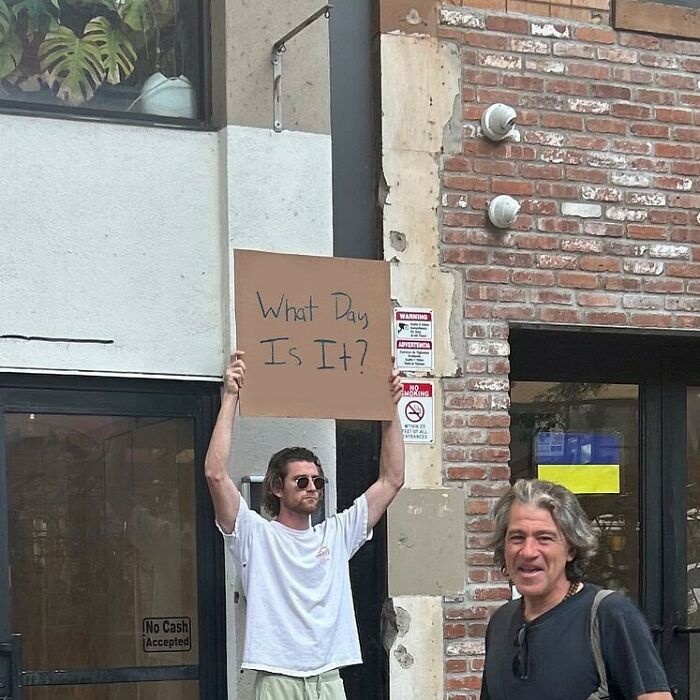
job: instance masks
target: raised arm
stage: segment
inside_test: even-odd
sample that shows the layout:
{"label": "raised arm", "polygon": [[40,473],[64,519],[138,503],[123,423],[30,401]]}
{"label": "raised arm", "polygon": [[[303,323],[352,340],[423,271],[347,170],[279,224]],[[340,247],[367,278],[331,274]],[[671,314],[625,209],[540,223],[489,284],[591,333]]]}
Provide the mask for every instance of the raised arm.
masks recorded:
{"label": "raised arm", "polygon": [[234,351],[224,374],[224,387],[220,409],[205,458],[205,474],[214,506],[217,521],[223,530],[228,533],[233,532],[240,504],[240,492],[228,473],[228,465],[231,451],[233,427],[239,400],[239,392],[244,383],[245,365],[242,358],[244,354],[242,351]]}
{"label": "raised arm", "polygon": [[398,372],[394,370],[389,378],[389,384],[394,406],[394,413],[392,421],[382,421],[382,439],[378,480],[365,492],[368,503],[368,528],[374,527],[398,493],[404,483],[405,477],[405,455],[402,428],[398,413],[398,403],[402,394],[401,380]]}

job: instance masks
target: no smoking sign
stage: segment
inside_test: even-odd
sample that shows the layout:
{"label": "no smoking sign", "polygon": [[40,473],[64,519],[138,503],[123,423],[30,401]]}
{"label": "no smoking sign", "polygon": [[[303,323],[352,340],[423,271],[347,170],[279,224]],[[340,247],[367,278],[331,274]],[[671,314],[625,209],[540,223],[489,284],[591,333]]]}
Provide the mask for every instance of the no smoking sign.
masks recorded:
{"label": "no smoking sign", "polygon": [[434,390],[433,383],[428,381],[402,381],[403,393],[399,403],[399,413],[402,425],[404,441],[408,443],[432,443],[434,439]]}

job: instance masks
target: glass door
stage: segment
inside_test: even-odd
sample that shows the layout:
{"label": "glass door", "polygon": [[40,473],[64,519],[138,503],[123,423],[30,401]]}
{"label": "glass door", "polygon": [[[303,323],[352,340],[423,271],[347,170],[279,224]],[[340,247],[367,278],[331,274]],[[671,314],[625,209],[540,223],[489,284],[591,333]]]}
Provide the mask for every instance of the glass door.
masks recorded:
{"label": "glass door", "polygon": [[5,673],[14,700],[165,700],[193,700],[226,696],[206,690],[221,682],[208,677],[200,658],[224,654],[212,646],[211,604],[202,605],[202,587],[211,589],[217,554],[208,533],[212,520],[202,482],[203,447],[211,421],[212,394],[196,396],[110,392],[78,392],[1,389],[2,411],[0,415],[0,514],[6,526],[3,547],[8,566],[0,587]]}
{"label": "glass door", "polygon": [[690,630],[688,655],[690,672],[689,687],[689,696],[691,700],[700,700],[700,384],[686,387],[686,438],[687,488],[686,553],[686,578],[687,606],[685,626]]}
{"label": "glass door", "polygon": [[589,572],[588,580],[605,587],[623,590],[644,611],[665,665],[674,696],[683,700],[700,700],[700,370],[697,365],[700,343],[692,338],[515,329],[511,334],[511,479],[540,477],[562,482],[575,492],[600,534],[600,550]]}

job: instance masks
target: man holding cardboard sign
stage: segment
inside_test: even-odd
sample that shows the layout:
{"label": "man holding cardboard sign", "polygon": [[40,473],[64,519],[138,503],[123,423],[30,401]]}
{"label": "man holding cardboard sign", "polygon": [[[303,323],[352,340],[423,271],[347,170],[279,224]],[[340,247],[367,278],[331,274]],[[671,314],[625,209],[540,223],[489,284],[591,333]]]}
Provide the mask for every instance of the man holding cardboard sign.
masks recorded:
{"label": "man holding cardboard sign", "polygon": [[257,670],[253,700],[344,700],[345,692],[337,669],[362,662],[350,586],[348,561],[372,534],[372,530],[404,483],[405,462],[402,430],[396,407],[403,391],[398,372],[392,371],[387,389],[395,406],[392,420],[383,421],[379,479],[346,510],[313,527],[309,516],[318,508],[326,481],[318,457],[304,448],[286,448],[272,456],[263,485],[263,506],[276,518],[269,522],[250,509],[228,474],[232,430],[246,369],[242,352],[235,351],[225,372],[222,403],[205,461],[205,471],[215,509],[217,524],[224,538],[227,551],[240,575],[247,598],[246,631],[242,668]]}

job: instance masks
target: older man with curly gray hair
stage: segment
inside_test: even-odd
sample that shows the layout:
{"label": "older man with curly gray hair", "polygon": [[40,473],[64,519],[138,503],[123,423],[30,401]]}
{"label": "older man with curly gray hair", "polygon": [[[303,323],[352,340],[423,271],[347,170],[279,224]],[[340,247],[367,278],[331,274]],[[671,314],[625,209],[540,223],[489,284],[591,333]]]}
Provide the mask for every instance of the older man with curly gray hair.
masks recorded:
{"label": "older man with curly gray hair", "polygon": [[504,605],[491,617],[486,636],[486,662],[480,700],[586,700],[605,697],[611,700],[671,700],[668,683],[646,621],[632,602],[619,592],[601,599],[597,614],[605,676],[601,678],[592,648],[591,626],[592,608],[600,587],[582,581],[588,565],[597,552],[597,535],[576,496],[563,486],[541,480],[518,480],[494,507],[494,532],[492,543],[496,563],[522,597]]}

